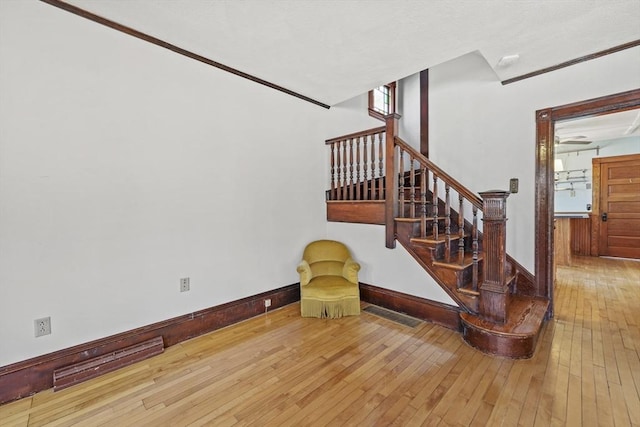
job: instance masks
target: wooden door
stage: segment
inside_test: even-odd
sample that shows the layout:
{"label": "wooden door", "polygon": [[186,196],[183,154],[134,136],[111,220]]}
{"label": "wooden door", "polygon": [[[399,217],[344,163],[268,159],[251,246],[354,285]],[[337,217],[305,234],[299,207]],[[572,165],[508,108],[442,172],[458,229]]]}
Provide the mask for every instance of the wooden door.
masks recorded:
{"label": "wooden door", "polygon": [[594,195],[594,205],[598,204],[596,212],[598,216],[594,218],[598,226],[596,227],[598,243],[597,254],[617,257],[634,258],[640,259],[640,154],[593,159]]}

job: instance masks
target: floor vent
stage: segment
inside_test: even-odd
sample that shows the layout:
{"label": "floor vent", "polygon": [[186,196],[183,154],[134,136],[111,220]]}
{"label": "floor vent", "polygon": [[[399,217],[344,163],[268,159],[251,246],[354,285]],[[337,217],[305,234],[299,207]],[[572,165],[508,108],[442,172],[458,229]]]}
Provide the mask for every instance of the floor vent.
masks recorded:
{"label": "floor vent", "polygon": [[164,346],[162,337],[159,336],[152,339],[110,353],[61,368],[55,370],[53,374],[53,380],[54,392],[71,386],[148,358],[163,352]]}
{"label": "floor vent", "polygon": [[385,309],[374,305],[369,305],[362,310],[364,311],[395,322],[407,326],[411,327],[415,327],[421,323],[422,321],[404,314]]}

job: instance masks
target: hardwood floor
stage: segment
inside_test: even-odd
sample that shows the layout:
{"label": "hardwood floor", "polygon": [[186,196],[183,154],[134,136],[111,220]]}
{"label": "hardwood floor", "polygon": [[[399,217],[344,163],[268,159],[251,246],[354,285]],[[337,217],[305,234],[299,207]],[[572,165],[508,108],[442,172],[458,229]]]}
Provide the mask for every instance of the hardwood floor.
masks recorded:
{"label": "hardwood floor", "polygon": [[556,318],[546,324],[533,359],[511,360],[487,356],[465,345],[460,334],[432,324],[421,323],[413,329],[363,312],[360,316],[331,320],[299,318],[299,304],[295,304],[169,348],[162,355],[55,393],[50,390],[0,407],[0,426],[135,425],[296,426],[307,425],[400,426],[429,425],[640,426],[640,316],[637,309],[640,298],[640,262],[605,259],[574,257],[572,267],[559,267],[557,274]]}

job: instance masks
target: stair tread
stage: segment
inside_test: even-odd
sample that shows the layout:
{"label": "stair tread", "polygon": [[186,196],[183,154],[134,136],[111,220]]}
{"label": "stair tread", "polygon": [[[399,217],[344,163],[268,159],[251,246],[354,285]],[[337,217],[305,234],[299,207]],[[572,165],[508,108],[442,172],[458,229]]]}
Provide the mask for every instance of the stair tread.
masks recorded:
{"label": "stair tread", "polygon": [[[410,238],[411,243],[417,243],[432,244],[430,245],[441,243],[446,243],[446,238],[440,236],[446,236],[442,232],[438,239],[433,239],[432,235],[425,237],[426,238],[414,237]],[[457,234],[453,234],[453,232],[450,236],[450,241],[458,241],[461,237]],[[466,232],[464,236],[466,238],[470,236]]]}
{"label": "stair tread", "polygon": [[471,296],[477,297],[480,294],[479,291],[475,291],[471,289],[465,288],[458,288],[457,291],[464,294]]}
{"label": "stair tread", "polygon": [[[412,223],[419,223],[421,220],[421,218],[398,217],[397,218],[396,216],[395,221],[399,222]],[[426,221],[433,221],[433,217],[425,217]],[[438,220],[442,220],[446,218],[444,217],[439,217],[441,216],[437,217]]]}
{"label": "stair tread", "polygon": [[[463,270],[473,265],[473,255],[467,253],[464,257],[462,263],[459,263],[456,255],[456,259],[448,263],[444,261],[440,260],[434,260],[432,265],[436,266],[450,269],[455,270]],[[478,263],[484,258],[480,252],[478,255]]]}
{"label": "stair tread", "polygon": [[544,319],[549,303],[546,298],[538,297],[529,297],[512,295],[509,304],[508,321],[504,324],[497,324],[470,313],[461,313],[461,318],[465,323],[469,324],[478,329],[482,329],[493,334],[507,336],[517,336],[526,337],[536,335]]}

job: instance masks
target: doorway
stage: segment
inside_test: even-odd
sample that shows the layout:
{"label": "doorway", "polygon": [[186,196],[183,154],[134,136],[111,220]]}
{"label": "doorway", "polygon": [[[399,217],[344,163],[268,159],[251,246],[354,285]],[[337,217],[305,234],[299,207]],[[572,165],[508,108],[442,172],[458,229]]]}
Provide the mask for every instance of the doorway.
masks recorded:
{"label": "doorway", "polygon": [[554,244],[553,240],[554,228],[554,149],[555,125],[557,121],[590,116],[596,116],[640,108],[640,89],[630,91],[566,105],[543,109],[536,112],[536,135],[535,186],[535,265],[536,291],[537,295],[548,297],[550,302],[547,317],[553,317],[554,311]]}

